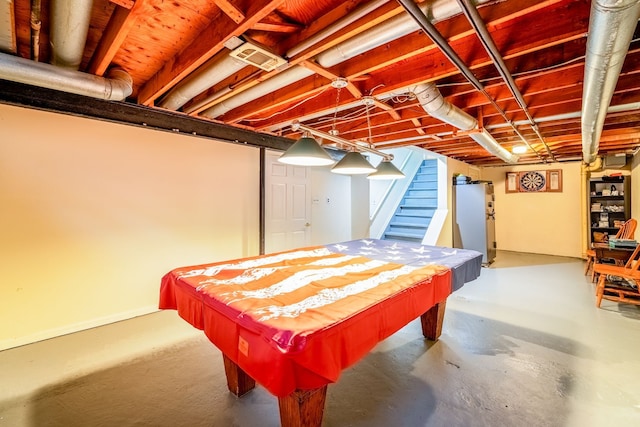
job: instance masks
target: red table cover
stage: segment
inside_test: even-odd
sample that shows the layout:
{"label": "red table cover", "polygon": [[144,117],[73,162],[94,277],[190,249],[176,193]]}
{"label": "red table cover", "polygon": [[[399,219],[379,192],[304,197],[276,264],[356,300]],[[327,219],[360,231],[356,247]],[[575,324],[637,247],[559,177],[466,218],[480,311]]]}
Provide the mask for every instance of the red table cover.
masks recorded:
{"label": "red table cover", "polygon": [[440,265],[411,266],[334,251],[323,245],[238,260],[178,268],[165,275],[162,280],[159,306],[163,309],[176,309],[181,317],[195,327],[203,330],[212,343],[260,384],[278,397],[286,396],[295,390],[313,389],[337,381],[341,371],[361,359],[379,342],[392,334],[439,302],[444,301],[451,292],[450,268]]}

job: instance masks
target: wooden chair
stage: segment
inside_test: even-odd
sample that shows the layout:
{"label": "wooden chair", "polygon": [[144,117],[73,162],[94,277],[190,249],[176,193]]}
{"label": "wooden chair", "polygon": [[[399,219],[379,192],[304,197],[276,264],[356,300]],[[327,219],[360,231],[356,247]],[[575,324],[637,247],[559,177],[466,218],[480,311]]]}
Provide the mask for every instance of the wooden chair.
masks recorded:
{"label": "wooden chair", "polygon": [[[637,225],[637,220],[632,218],[626,221],[620,228],[616,234],[614,238],[619,239],[633,239]],[[593,270],[594,265],[597,261],[597,257],[595,249],[588,249],[586,253],[587,258],[585,268],[584,274],[587,275],[591,269],[591,276],[592,282],[595,278],[596,274],[594,268]]]}
{"label": "wooden chair", "polygon": [[632,255],[624,266],[619,266],[608,264],[595,264],[593,268],[595,272],[599,274],[599,278],[596,288],[596,306],[600,307],[602,299],[638,305],[640,305],[640,245],[638,245]]}

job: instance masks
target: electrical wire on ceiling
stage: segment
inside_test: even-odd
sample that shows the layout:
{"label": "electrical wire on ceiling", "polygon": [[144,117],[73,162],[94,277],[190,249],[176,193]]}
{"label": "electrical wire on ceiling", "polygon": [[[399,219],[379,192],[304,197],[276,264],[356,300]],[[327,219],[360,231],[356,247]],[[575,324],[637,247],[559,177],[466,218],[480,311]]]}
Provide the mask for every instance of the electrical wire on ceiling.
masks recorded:
{"label": "electrical wire on ceiling", "polygon": [[254,122],[259,122],[270,119],[284,113],[296,108],[305,103],[319,96],[328,90],[332,86],[327,86],[317,93],[312,96],[308,97],[293,105],[283,110],[278,111],[268,116],[257,119],[252,119],[246,118],[241,121]]}

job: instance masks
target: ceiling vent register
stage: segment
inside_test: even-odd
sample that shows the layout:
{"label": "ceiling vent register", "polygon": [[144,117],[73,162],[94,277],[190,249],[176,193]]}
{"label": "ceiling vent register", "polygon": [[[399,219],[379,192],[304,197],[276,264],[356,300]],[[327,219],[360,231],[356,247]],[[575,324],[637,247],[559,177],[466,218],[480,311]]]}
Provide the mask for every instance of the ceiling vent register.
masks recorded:
{"label": "ceiling vent register", "polygon": [[287,63],[286,60],[251,42],[246,42],[232,51],[231,50],[230,55],[246,63],[260,68],[266,71],[271,71]]}

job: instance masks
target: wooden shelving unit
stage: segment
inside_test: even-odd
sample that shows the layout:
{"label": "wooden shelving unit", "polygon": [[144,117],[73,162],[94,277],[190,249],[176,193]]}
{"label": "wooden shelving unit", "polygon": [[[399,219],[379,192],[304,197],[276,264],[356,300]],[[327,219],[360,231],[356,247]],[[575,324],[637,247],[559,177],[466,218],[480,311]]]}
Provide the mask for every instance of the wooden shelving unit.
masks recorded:
{"label": "wooden shelving unit", "polygon": [[617,233],[620,224],[629,219],[631,214],[631,176],[622,176],[620,177],[603,177],[590,180],[589,197],[589,206],[590,210],[589,223],[589,243],[601,242],[613,236]]}

